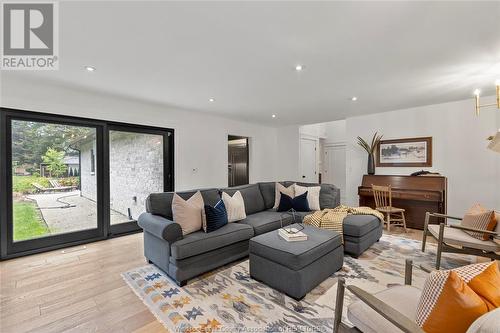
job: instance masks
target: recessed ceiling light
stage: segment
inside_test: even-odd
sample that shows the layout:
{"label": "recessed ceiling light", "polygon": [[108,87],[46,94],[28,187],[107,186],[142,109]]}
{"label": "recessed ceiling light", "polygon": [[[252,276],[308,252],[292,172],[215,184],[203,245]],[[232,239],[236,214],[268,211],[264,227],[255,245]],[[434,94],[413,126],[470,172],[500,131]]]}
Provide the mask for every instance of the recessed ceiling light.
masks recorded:
{"label": "recessed ceiling light", "polygon": [[351,101],[356,101],[359,99],[355,96],[354,95],[351,99]]}
{"label": "recessed ceiling light", "polygon": [[304,67],[304,66],[299,64],[295,66],[295,70],[298,71],[302,71]]}
{"label": "recessed ceiling light", "polygon": [[94,72],[96,69],[95,67],[89,66],[85,66],[85,69],[90,72]]}
{"label": "recessed ceiling light", "polygon": [[273,113],[272,118],[276,118],[276,115],[274,114]]}
{"label": "recessed ceiling light", "polygon": [[210,97],[209,102],[213,102],[216,100],[213,98],[211,98]]}

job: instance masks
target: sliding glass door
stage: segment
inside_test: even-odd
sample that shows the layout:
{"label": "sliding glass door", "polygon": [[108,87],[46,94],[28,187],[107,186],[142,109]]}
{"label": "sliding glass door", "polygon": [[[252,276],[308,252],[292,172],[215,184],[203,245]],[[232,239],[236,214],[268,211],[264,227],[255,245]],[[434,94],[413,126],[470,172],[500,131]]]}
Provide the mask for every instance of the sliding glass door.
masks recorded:
{"label": "sliding glass door", "polygon": [[103,208],[100,204],[102,196],[102,183],[99,179],[99,166],[102,162],[102,153],[100,148],[102,140],[102,127],[86,122],[70,121],[47,117],[33,117],[14,116],[5,118],[6,142],[2,158],[6,157],[7,212],[5,233],[7,237],[8,253],[27,252],[81,240],[97,238],[104,235],[102,220]]}
{"label": "sliding glass door", "polygon": [[163,130],[156,130],[126,126],[109,126],[109,189],[110,229],[112,234],[128,232],[139,229],[136,222],[139,215],[145,211],[146,198],[150,193],[161,192],[172,189],[167,157],[169,153],[170,132]]}
{"label": "sliding glass door", "polygon": [[145,211],[145,200],[151,192],[173,191],[173,130],[21,111],[1,108],[0,117],[0,251],[2,258],[28,254],[105,238],[116,235],[140,230],[136,221],[139,215]]}

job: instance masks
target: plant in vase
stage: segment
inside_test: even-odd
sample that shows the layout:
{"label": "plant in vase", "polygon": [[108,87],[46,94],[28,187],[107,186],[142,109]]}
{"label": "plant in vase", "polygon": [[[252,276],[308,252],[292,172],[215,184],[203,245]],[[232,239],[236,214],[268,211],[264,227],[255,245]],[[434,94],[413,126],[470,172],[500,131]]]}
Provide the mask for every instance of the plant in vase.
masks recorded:
{"label": "plant in vase", "polygon": [[379,143],[382,137],[382,135],[378,135],[377,131],[373,136],[373,137],[370,144],[362,138],[358,136],[357,138],[358,140],[358,145],[362,147],[368,154],[368,157],[367,172],[370,176],[371,175],[375,174],[375,165],[374,156],[375,150]]}

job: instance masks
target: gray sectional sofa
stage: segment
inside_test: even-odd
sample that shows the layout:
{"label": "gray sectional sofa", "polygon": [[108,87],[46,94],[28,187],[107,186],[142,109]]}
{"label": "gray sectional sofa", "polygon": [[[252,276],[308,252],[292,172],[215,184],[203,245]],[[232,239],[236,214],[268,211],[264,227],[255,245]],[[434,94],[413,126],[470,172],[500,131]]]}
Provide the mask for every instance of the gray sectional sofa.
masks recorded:
{"label": "gray sectional sofa", "polygon": [[[220,190],[231,195],[239,190],[243,196],[247,218],[239,222],[231,223],[213,232],[207,233],[199,231],[183,236],[180,226],[173,221],[171,205],[173,197],[172,192],[150,194],[146,202],[146,213],[141,214],[138,220],[138,224],[144,231],[144,250],[146,258],[164,271],[181,286],[189,279],[241,258],[248,256],[249,242],[251,238],[280,228],[280,219],[281,213],[272,210],[275,198],[275,182],[265,182],[261,183],[221,189],[199,189],[206,204],[214,205],[220,198]],[[345,249],[347,253],[357,256],[381,237],[382,231],[382,225],[378,219],[371,216],[358,215],[360,216],[350,216],[344,228]],[[320,199],[320,209],[333,208],[339,205],[340,199],[340,190],[333,185],[327,184],[321,184]],[[185,199],[190,198],[197,190],[176,193]],[[299,212],[298,216],[300,220],[309,213]],[[303,186],[318,186],[318,184],[296,183]],[[281,183],[287,187],[295,182],[286,181]],[[292,223],[291,218],[285,223]]]}

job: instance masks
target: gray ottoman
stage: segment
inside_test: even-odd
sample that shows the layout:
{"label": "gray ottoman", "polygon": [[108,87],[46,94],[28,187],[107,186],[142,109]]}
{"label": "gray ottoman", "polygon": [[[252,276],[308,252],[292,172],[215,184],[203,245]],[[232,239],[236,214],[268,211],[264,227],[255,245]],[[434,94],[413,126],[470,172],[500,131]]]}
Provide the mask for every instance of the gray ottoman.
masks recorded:
{"label": "gray ottoman", "polygon": [[379,219],[372,215],[348,215],[343,221],[344,248],[345,252],[356,258],[380,239],[383,233],[383,225]]}
{"label": "gray ottoman", "polygon": [[308,240],[297,242],[288,242],[281,238],[276,230],[254,237],[250,241],[249,251],[250,269],[251,277],[264,283],[275,289],[283,292],[295,299],[301,299],[311,290],[343,266],[344,251],[340,235],[333,231],[321,229],[305,224],[303,232],[308,235]]}

